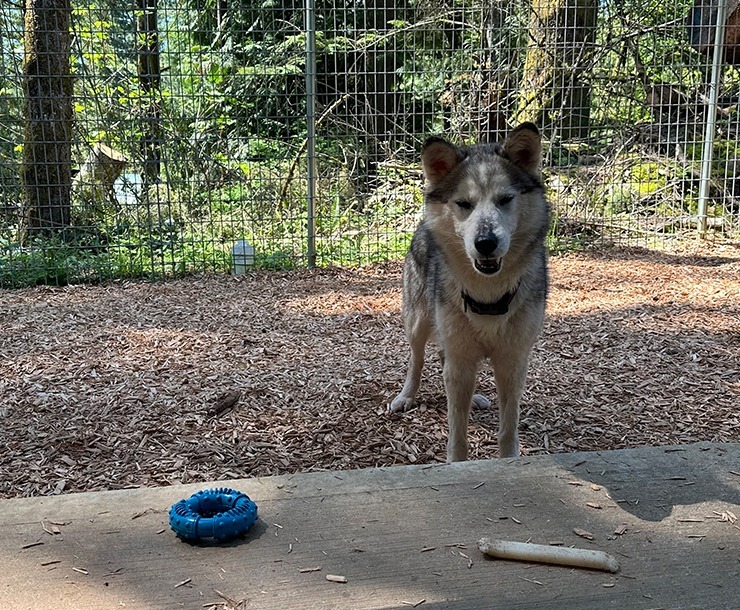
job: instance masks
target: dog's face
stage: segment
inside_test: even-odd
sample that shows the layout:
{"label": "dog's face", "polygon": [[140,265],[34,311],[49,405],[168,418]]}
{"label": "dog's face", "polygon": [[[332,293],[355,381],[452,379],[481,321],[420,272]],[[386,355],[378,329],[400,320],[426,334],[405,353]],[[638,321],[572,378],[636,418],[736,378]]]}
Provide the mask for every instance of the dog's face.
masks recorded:
{"label": "dog's face", "polygon": [[542,188],[540,175],[541,143],[537,129],[532,123],[524,123],[511,132],[502,146],[497,144],[487,144],[470,147],[456,147],[441,138],[431,138],[425,143],[422,153],[422,164],[428,183],[426,195],[427,207],[427,218],[436,234],[443,238],[449,246],[455,239],[479,274],[492,275],[499,272],[517,229],[523,218],[529,192]]}

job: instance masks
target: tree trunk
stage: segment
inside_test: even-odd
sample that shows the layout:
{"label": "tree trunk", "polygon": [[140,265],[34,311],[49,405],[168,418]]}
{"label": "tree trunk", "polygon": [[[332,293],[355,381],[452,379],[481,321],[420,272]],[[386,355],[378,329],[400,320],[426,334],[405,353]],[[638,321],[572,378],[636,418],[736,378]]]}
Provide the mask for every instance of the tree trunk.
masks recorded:
{"label": "tree trunk", "polygon": [[599,0],[533,0],[528,46],[519,105],[519,121],[533,121],[551,136],[560,136],[563,140],[587,136],[590,119],[590,87],[584,82],[583,75],[587,69],[595,40]]}
{"label": "tree trunk", "polygon": [[24,203],[26,209],[29,235],[60,236],[64,238],[64,229],[70,225],[71,191],[71,144],[73,115],[72,96],[73,83],[70,73],[70,0],[26,0],[25,13],[23,79],[25,127],[23,158],[21,173]]}
{"label": "tree trunk", "polygon": [[487,59],[481,66],[481,82],[477,106],[478,140],[494,142],[502,141],[509,129],[506,120],[513,110],[507,100],[512,90],[517,84],[512,76],[516,72],[511,68],[515,63],[511,56],[517,51],[512,49],[502,52],[501,48],[507,48],[509,45],[502,45],[497,33],[507,27],[505,20],[505,12],[501,5],[489,3],[485,10],[482,22],[482,37],[486,42],[485,47],[489,50]]}
{"label": "tree trunk", "polygon": [[[383,44],[370,48],[356,64],[360,71],[358,75],[358,93],[364,102],[358,109],[366,136],[367,154],[368,163],[366,168],[369,181],[368,188],[372,190],[374,181],[378,173],[378,164],[388,157],[388,152],[394,148],[398,130],[397,103],[397,95],[395,91],[398,56],[395,39],[391,37]],[[368,13],[367,29],[376,31],[379,36],[386,36],[392,28],[390,24],[396,17],[397,11],[402,11],[403,3],[397,3],[390,0],[378,0],[371,4],[372,12]]]}
{"label": "tree trunk", "polygon": [[389,36],[393,28],[392,21],[405,10],[406,3],[387,0],[378,0],[367,7],[366,22],[360,24],[369,32],[374,32],[378,38],[378,42],[360,50],[319,53],[319,77],[317,83],[317,95],[320,105],[330,107],[343,93],[348,95],[346,106],[348,118],[358,130],[366,151],[363,177],[370,182],[361,188],[374,189],[369,183],[377,177],[377,164],[388,156],[388,151],[393,149],[402,119],[398,115],[398,95],[396,91],[397,71],[401,51],[396,47],[395,37]]}
{"label": "tree trunk", "polygon": [[[391,48],[384,47],[371,49],[368,53],[368,60],[365,67],[367,88],[365,92],[367,103],[366,124],[368,132],[374,134],[380,143],[390,140],[394,134],[396,117],[396,94],[394,90],[396,81],[397,55],[395,44],[395,39],[390,39],[389,44]],[[372,4],[373,10],[368,27],[375,30],[380,36],[387,35],[393,26],[388,24],[396,18],[396,3],[389,0],[378,0]]]}
{"label": "tree trunk", "polygon": [[141,145],[144,161],[143,176],[147,185],[159,182],[161,170],[161,147],[163,139],[160,93],[161,76],[157,10],[157,0],[136,0],[137,10],[137,68],[139,85],[142,92],[142,128]]}

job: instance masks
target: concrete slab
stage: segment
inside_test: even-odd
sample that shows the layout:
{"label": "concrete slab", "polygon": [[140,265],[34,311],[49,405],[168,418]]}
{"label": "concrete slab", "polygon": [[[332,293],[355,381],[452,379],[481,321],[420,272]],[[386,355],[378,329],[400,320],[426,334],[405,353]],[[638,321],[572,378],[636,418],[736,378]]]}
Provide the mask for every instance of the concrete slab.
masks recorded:
{"label": "concrete slab", "polygon": [[[261,518],[244,539],[225,545],[192,545],[178,540],[166,525],[170,504],[210,485],[116,491],[0,501],[0,606],[4,609],[202,608],[333,609],[482,609],[501,608],[554,609],[740,608],[740,527],[740,444],[700,444],[688,446],[560,455],[433,466],[414,466],[344,472],[315,473],[226,482],[256,500]],[[480,536],[601,549],[618,557],[622,570],[615,575],[594,571],[487,559],[475,549]],[[346,576],[346,585],[327,581],[326,574]],[[592,541],[575,534],[574,529],[590,532]]]}

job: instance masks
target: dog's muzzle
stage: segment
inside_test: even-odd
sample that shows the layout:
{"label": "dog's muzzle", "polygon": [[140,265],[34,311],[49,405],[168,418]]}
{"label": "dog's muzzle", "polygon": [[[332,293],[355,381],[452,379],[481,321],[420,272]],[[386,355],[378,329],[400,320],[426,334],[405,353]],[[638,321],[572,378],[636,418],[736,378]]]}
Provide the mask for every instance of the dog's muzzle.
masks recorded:
{"label": "dog's muzzle", "polygon": [[496,251],[499,247],[499,240],[493,233],[486,233],[478,236],[475,240],[474,245],[476,252],[474,259],[474,266],[480,272],[486,275],[491,275],[496,273],[501,269],[502,258],[495,256]]}

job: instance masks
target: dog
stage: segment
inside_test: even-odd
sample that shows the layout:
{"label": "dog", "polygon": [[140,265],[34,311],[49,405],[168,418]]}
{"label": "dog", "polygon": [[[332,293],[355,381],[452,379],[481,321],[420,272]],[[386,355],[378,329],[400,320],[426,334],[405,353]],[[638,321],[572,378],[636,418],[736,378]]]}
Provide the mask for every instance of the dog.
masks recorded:
{"label": "dog", "polygon": [[549,226],[549,211],[541,175],[541,137],[535,124],[525,122],[509,132],[503,143],[488,143],[460,148],[439,137],[429,137],[422,148],[422,166],[426,180],[424,217],[415,232],[404,263],[402,317],[411,352],[405,385],[388,406],[388,412],[399,412],[412,407],[419,386],[427,342],[434,336],[441,353],[448,414],[447,462],[464,461],[468,456],[467,429],[471,406],[491,406],[485,397],[474,394],[479,365],[487,358],[493,367],[500,416],[498,438],[500,457],[517,457],[520,453],[518,434],[520,402],[524,389],[530,353],[542,329],[548,288],[548,273],[545,241]]}

